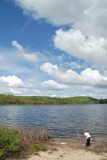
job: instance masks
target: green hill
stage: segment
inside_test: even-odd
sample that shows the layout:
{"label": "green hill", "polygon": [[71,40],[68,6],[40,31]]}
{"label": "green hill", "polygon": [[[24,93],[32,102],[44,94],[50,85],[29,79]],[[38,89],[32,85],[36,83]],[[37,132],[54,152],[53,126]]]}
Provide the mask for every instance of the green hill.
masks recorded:
{"label": "green hill", "polygon": [[102,101],[94,98],[84,96],[74,97],[65,98],[49,97],[33,96],[19,96],[5,95],[1,94],[0,97],[0,105],[13,105],[11,104],[16,105],[54,105],[69,104],[97,104],[101,102],[99,101],[103,102]]}

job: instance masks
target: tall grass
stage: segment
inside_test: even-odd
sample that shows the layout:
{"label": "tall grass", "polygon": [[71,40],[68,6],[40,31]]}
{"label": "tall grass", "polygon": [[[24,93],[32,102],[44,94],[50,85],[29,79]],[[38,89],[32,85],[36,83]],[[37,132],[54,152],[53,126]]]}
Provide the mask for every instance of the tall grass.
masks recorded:
{"label": "tall grass", "polygon": [[46,128],[42,128],[38,129],[40,128],[36,128],[30,129],[32,128],[28,128],[22,129],[24,128],[18,128],[17,130],[19,134],[21,141],[23,144],[29,145],[34,143],[39,144],[47,140],[48,139],[48,135],[46,130],[44,129]]}

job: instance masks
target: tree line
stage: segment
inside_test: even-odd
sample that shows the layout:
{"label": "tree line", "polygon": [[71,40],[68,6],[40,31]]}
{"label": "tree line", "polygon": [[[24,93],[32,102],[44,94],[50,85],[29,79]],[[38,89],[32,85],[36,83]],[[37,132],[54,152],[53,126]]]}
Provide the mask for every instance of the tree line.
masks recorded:
{"label": "tree line", "polygon": [[97,99],[85,96],[71,97],[62,98],[56,97],[51,97],[35,96],[18,96],[8,95],[0,94],[0,105],[59,105],[74,104],[96,104],[103,103],[101,104],[107,103],[107,99]]}

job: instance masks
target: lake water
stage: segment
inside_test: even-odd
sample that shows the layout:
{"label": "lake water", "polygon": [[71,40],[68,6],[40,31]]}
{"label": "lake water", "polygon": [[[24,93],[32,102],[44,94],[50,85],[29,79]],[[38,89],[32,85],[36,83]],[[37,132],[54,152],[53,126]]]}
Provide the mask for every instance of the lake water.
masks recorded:
{"label": "lake water", "polygon": [[94,137],[94,136],[101,137],[107,139],[107,104],[90,104],[88,105],[71,105],[51,106],[0,106],[0,125],[16,127],[18,126],[21,127],[45,127],[48,131],[51,136],[55,138],[65,138],[76,137],[81,138],[83,135],[83,129],[85,128],[89,130],[90,134]]}

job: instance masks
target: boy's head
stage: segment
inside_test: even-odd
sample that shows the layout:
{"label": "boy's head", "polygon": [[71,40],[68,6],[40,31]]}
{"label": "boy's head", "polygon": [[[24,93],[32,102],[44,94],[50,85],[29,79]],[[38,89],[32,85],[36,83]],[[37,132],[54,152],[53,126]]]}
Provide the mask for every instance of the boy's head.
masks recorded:
{"label": "boy's head", "polygon": [[84,129],[84,132],[87,132],[87,129]]}

